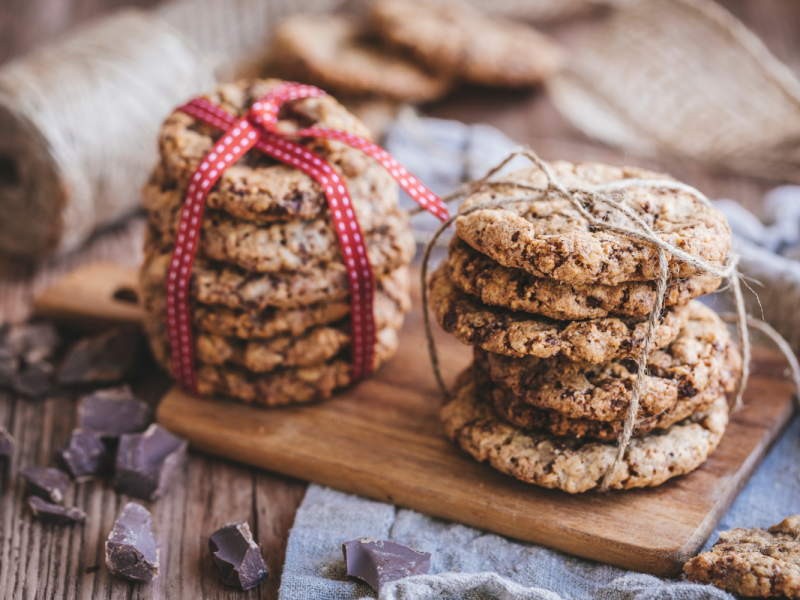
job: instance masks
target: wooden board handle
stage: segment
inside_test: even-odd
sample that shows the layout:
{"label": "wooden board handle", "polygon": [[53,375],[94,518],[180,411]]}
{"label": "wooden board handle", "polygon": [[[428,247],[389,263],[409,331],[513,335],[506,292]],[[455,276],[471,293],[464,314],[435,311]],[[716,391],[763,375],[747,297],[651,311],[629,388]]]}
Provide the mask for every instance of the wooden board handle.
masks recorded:
{"label": "wooden board handle", "polygon": [[138,269],[105,261],[90,264],[70,272],[37,296],[34,301],[34,310],[36,315],[52,319],[74,328],[85,330],[96,330],[119,324],[141,323],[143,316],[143,311],[139,303]]}

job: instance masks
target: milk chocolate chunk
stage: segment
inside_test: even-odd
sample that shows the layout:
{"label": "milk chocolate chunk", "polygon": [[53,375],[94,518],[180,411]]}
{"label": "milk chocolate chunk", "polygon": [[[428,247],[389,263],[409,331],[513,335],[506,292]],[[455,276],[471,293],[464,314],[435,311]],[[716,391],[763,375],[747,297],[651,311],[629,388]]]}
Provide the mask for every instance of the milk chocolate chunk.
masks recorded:
{"label": "milk chocolate chunk", "polygon": [[157,424],[152,424],[143,434],[124,434],[120,437],[116,463],[115,488],[119,492],[152,501],[162,496],[169,484],[173,473],[183,462],[185,458],[188,442],[175,436]]}
{"label": "milk chocolate chunk", "polygon": [[246,520],[225,525],[212,534],[209,539],[209,548],[220,571],[225,584],[246,591],[255,587],[263,580],[268,577],[268,571],[260,552],[260,547],[253,539],[249,526]]}
{"label": "milk chocolate chunk", "polygon": [[54,381],[54,371],[53,366],[48,362],[42,361],[36,363],[26,364],[22,370],[13,375],[12,385],[13,389],[19,394],[26,397],[34,399],[43,397],[58,391]]}
{"label": "milk chocolate chunk", "polygon": [[108,569],[113,575],[131,580],[149,582],[159,575],[159,551],[152,530],[152,518],[149,512],[140,504],[131,502],[125,506],[122,513],[115,522],[114,526],[105,544],[105,562]]}
{"label": "milk chocolate chunk", "polygon": [[64,494],[69,483],[69,476],[61,470],[53,468],[37,467],[27,467],[19,470],[19,475],[24,478],[27,484],[27,488],[30,494],[41,498],[53,504],[62,504],[64,499]]}
{"label": "milk chocolate chunk", "polygon": [[40,520],[60,524],[69,525],[83,522],[86,518],[87,514],[75,507],[66,507],[48,502],[37,496],[30,496],[28,503],[33,515]]}
{"label": "milk chocolate chunk", "polygon": [[106,439],[114,439],[125,433],[137,433],[145,430],[151,419],[151,412],[147,404],[133,395],[129,387],[125,385],[119,387],[99,390],[82,397],[79,402],[77,410],[79,427],[86,431],[92,431],[100,434]]}
{"label": "milk chocolate chunk", "polygon": [[72,432],[69,442],[58,451],[61,459],[74,479],[80,480],[105,474],[111,463],[111,457],[106,446],[103,442],[101,434],[91,431],[77,429]]}
{"label": "milk chocolate chunk", "polygon": [[344,543],[342,547],[347,567],[347,575],[362,580],[379,593],[383,585],[409,576],[427,574],[430,567],[431,554],[416,551],[403,545],[387,541],[377,540],[373,538],[362,538]]}
{"label": "milk chocolate chunk", "polygon": [[116,327],[97,336],[80,340],[69,350],[59,371],[58,380],[60,384],[98,384],[115,383],[121,380],[132,371],[141,343],[141,335],[138,330],[127,327]]}
{"label": "milk chocolate chunk", "polygon": [[52,357],[60,343],[60,338],[54,326],[49,323],[25,323],[11,326],[4,337],[3,345],[15,356],[21,358],[27,363],[38,363]]}
{"label": "milk chocolate chunk", "polygon": [[3,426],[0,426],[0,462],[10,460],[13,453],[15,442],[14,438],[11,435]]}

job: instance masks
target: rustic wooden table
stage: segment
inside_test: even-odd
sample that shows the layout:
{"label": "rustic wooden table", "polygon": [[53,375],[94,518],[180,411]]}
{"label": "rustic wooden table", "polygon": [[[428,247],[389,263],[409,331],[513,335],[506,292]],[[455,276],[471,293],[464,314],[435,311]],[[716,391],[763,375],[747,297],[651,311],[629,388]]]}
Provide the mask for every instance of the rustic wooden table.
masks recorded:
{"label": "rustic wooden table", "polygon": [[[207,535],[226,522],[248,519],[270,569],[270,580],[249,596],[276,599],[287,536],[307,484],[194,452],[165,498],[149,506],[154,515],[154,525],[162,550],[162,575],[151,585],[139,585],[112,578],[103,565],[103,543],[127,497],[115,493],[102,479],[74,485],[66,500],[90,514],[86,526],[70,528],[42,524],[32,519],[24,506],[24,491],[15,474],[21,466],[52,464],[53,451],[65,442],[74,424],[75,398],[66,393],[40,401],[28,401],[0,391],[0,421],[15,435],[19,450],[0,481],[0,600],[42,598],[235,598],[243,594],[221,585],[207,548]],[[518,141],[530,144],[542,157],[634,163],[664,169],[715,197],[733,197],[756,208],[763,193],[776,182],[715,174],[641,159],[596,145],[564,121],[544,94],[459,90],[446,100],[424,110],[427,114],[470,122],[490,122]],[[0,256],[0,322],[22,320],[29,314],[33,295],[61,275],[82,264],[103,258],[134,265],[140,261],[143,218],[138,217],[94,237],[85,248],[65,258],[32,265]],[[155,0],[0,0],[0,62],[25,53],[85,19],[124,5],[150,6]],[[789,0],[723,0],[723,4],[760,35],[776,56],[800,73],[800,4]],[[136,391],[155,405],[169,384],[145,357],[136,380]],[[568,45],[577,43],[594,25],[596,18],[550,27],[550,31]]]}

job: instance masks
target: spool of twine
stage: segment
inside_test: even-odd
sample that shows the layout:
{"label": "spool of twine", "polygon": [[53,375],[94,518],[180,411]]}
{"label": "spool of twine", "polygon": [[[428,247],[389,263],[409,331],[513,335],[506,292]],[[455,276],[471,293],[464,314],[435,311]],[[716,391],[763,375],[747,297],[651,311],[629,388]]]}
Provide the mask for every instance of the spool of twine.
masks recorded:
{"label": "spool of twine", "polygon": [[67,252],[78,247],[96,229],[120,220],[140,207],[140,191],[157,159],[157,135],[161,122],[181,102],[215,86],[217,75],[232,76],[238,65],[266,45],[274,21],[295,10],[330,10],[342,4],[342,0],[309,0],[291,3],[256,0],[180,0],[166,4],[152,12],[128,9],[83,26],[56,44],[0,67],[0,252],[34,258]]}

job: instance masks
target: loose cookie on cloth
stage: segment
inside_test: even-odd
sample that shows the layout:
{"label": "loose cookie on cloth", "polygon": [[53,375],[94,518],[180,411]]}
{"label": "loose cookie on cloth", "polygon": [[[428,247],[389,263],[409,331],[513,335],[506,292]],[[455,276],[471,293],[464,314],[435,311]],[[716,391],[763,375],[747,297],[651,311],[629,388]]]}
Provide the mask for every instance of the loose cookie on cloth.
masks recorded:
{"label": "loose cookie on cloth", "polygon": [[555,41],[524,24],[491,18],[468,6],[464,3],[414,0],[377,0],[371,4],[370,25],[381,38],[402,52],[410,55],[434,71],[449,74],[468,82],[483,85],[514,88],[532,86],[543,82],[562,63],[562,51]]}
{"label": "loose cookie on cloth", "polygon": [[711,549],[688,561],[683,567],[690,581],[711,584],[730,593],[750,597],[784,597],[796,599],[800,598],[800,515],[794,515],[771,527],[766,531],[759,528],[751,529],[739,528],[720,533],[720,538]]}
{"label": "loose cookie on cloth", "polygon": [[[553,279],[534,276],[524,270],[504,267],[487,256],[475,250],[455,235],[449,246],[448,263],[450,280],[462,291],[477,297],[485,304],[538,314],[555,319],[568,320],[594,319],[614,315],[646,317],[651,312],[656,299],[656,285],[654,281],[644,282],[626,282],[614,286],[598,284],[565,284]],[[674,280],[669,283],[664,300],[664,306],[685,305],[689,300],[712,292],[720,286],[721,278],[705,275],[699,275],[691,278]]]}
{"label": "loose cookie on cloth", "polygon": [[[658,271],[658,252],[653,244],[636,242],[621,234],[591,226],[569,200],[559,197],[544,199],[522,201],[499,208],[477,210],[456,219],[456,234],[471,246],[506,267],[521,269],[537,277],[550,278],[568,284],[592,284],[617,285],[627,282],[656,280]],[[730,249],[731,231],[723,214],[685,191],[646,187],[634,187],[617,193],[656,233],[660,239],[704,260],[721,265]],[[632,167],[616,167],[599,164],[558,161],[550,164],[556,178],[566,186],[586,188],[631,179],[655,179],[672,181],[668,176]],[[529,197],[535,193],[510,184],[505,188],[479,191],[466,199],[460,211],[498,197]],[[619,211],[599,202],[589,210],[612,225],[638,231],[637,226]],[[546,189],[546,177],[538,168],[531,167],[511,173],[505,180]],[[669,272],[673,279],[703,275],[695,267],[668,254]]]}
{"label": "loose cookie on cloth", "polygon": [[[556,359],[542,359],[534,357],[514,358],[475,349],[476,358],[487,370],[493,382],[507,393],[523,402],[539,408],[557,411],[568,417],[605,421],[625,420],[637,371],[636,363],[630,360],[616,360],[595,364]],[[643,380],[639,417],[653,416],[673,407],[679,399],[692,397],[710,387],[718,386],[727,390],[741,370],[740,357],[725,325],[714,312],[697,301],[688,304],[689,320],[676,339],[664,349],[655,351],[648,359],[648,373]]]}
{"label": "loose cookie on cloth", "polygon": [[[618,358],[635,358],[641,350],[646,336],[647,322],[643,318],[623,317],[609,317],[580,321],[558,321],[536,315],[483,304],[479,299],[456,288],[449,279],[447,265],[442,264],[432,276],[429,284],[430,294],[430,305],[439,324],[463,343],[481,348],[488,351],[514,357],[558,358],[566,360],[598,363]],[[658,323],[653,341],[653,348],[665,347],[676,337],[687,321],[689,312],[686,307],[667,307]]]}
{"label": "loose cookie on cloth", "polygon": [[[321,185],[300,170],[280,163],[260,152],[254,151],[246,154],[224,172],[206,199],[206,209],[221,210],[241,219],[259,221],[283,221],[315,218],[329,209]],[[199,122],[186,113],[175,111],[164,121],[159,138],[161,165],[168,179],[183,191],[203,159],[223,132]],[[286,133],[302,128],[315,126],[336,129],[369,139],[370,135],[365,126],[332,97],[327,95],[294,100],[282,105],[277,128]],[[299,140],[302,145],[320,155],[339,175],[352,180],[376,165],[375,161],[363,152],[334,140],[315,138]],[[272,80],[248,80],[219,86],[215,91],[203,97],[237,117],[244,116],[255,101],[283,81]]]}
{"label": "loose cookie on cloth", "polygon": [[[613,463],[617,450],[615,444],[557,436],[547,432],[521,429],[509,424],[496,413],[490,404],[479,397],[472,374],[468,369],[459,379],[454,398],[444,405],[440,415],[448,437],[479,461],[487,461],[495,469],[523,481],[572,493],[584,492],[600,486],[606,473]],[[719,444],[728,422],[728,407],[724,396],[719,396],[707,411],[695,414],[661,432],[634,438],[609,483],[611,489],[626,489],[659,485],[670,478],[691,472],[703,463]]]}
{"label": "loose cookie on cloth", "polygon": [[345,16],[319,15],[295,15],[281,22],[273,31],[272,53],[274,66],[287,78],[316,85],[345,95],[365,95],[386,97],[402,102],[422,102],[434,100],[444,95],[450,87],[450,78],[446,75],[433,73],[401,56],[390,52],[379,45],[378,40],[368,38],[355,21]]}

